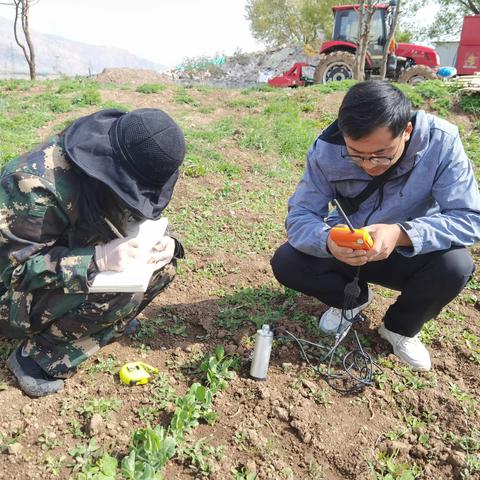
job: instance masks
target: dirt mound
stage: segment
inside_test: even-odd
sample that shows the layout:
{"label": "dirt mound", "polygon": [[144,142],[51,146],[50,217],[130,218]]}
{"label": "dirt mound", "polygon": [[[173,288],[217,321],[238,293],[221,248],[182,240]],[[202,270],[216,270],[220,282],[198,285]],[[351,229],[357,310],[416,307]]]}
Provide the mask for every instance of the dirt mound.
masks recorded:
{"label": "dirt mound", "polygon": [[160,73],[154,70],[142,69],[118,68],[105,68],[101,73],[95,76],[95,79],[99,82],[104,83],[129,84],[133,84],[137,85],[145,83],[172,83],[172,78],[168,75]]}

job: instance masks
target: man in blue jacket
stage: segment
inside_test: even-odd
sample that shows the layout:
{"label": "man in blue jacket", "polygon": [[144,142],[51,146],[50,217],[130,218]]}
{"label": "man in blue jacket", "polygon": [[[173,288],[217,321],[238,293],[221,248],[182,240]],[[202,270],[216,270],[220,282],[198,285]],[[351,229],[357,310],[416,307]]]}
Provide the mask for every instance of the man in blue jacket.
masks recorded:
{"label": "man in blue jacket", "polygon": [[[410,102],[399,89],[388,83],[375,81],[357,83],[347,92],[339,111],[338,119],[321,133],[309,151],[306,171],[290,200],[286,224],[288,241],[277,250],[271,262],[275,276],[283,285],[319,299],[330,307],[321,317],[319,326],[325,333],[336,333],[346,326],[346,319],[352,319],[370,303],[372,298],[368,282],[400,291],[401,295],[386,312],[378,333],[391,344],[394,352],[403,362],[420,371],[428,371],[431,367],[430,354],[417,336],[424,323],[433,318],[462,290],[474,272],[475,266],[466,247],[480,241],[480,195],[471,165],[465,153],[456,126],[423,111],[412,112]],[[355,228],[366,228],[375,242],[370,250],[356,250],[335,245],[330,236],[331,227],[345,222],[337,210],[329,211],[329,203],[337,198]],[[355,307],[342,316],[345,285],[351,282],[358,271],[361,291]]]}

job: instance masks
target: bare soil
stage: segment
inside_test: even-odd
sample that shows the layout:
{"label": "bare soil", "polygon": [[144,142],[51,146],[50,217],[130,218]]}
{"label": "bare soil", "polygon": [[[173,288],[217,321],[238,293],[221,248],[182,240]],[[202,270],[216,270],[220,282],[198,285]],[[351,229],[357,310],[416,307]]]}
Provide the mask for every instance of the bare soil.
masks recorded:
{"label": "bare soil", "polygon": [[[432,355],[433,373],[404,377],[388,346],[375,332],[386,309],[397,294],[376,288],[375,301],[365,311],[366,320],[358,327],[368,345],[366,349],[375,358],[383,354],[393,366],[383,363],[385,381],[354,395],[337,394],[321,377],[312,374],[294,342],[278,341],[274,346],[267,380],[260,383],[249,378],[249,357],[252,352],[253,323],[244,323],[236,333],[220,328],[216,321],[223,306],[220,291],[232,295],[239,287],[259,290],[266,287],[277,293],[270,300],[270,308],[284,311],[276,324],[301,337],[318,341],[318,336],[304,323],[292,320],[294,313],[313,319],[327,307],[316,300],[300,295],[291,300],[281,293],[271,274],[269,260],[275,248],[284,241],[283,236],[272,236],[270,250],[237,253],[217,249],[212,257],[224,266],[221,274],[201,277],[195,273],[211,263],[212,256],[194,248],[187,253],[195,268],[184,268],[171,287],[143,312],[140,319],[145,323],[161,317],[163,324],[148,339],[123,338],[102,350],[97,358],[87,361],[75,376],[67,380],[64,392],[41,399],[30,399],[19,390],[13,377],[1,364],[0,375],[7,385],[0,393],[0,432],[4,451],[0,456],[0,479],[72,478],[72,449],[94,437],[99,444],[120,457],[126,453],[132,431],[145,425],[136,412],[138,408],[151,404],[151,386],[129,388],[121,385],[115,371],[93,371],[113,355],[116,364],[142,359],[163,371],[179,396],[199,376],[190,365],[192,361],[220,344],[244,361],[228,389],[215,398],[214,405],[219,417],[214,426],[202,425],[192,434],[191,441],[205,437],[212,446],[223,446],[223,459],[211,459],[213,480],[233,478],[232,469],[256,473],[258,479],[327,479],[332,480],[373,478],[369,464],[378,465],[376,458],[379,452],[396,453],[395,463],[417,464],[423,472],[418,479],[480,478],[478,472],[462,478],[467,468],[467,453],[458,439],[476,436],[477,446],[470,451],[478,457],[480,424],[477,408],[480,393],[479,366],[463,333],[480,336],[480,302],[473,297],[479,291],[467,290],[449,306],[448,312],[436,320],[440,326],[428,347]],[[147,96],[135,92],[102,90],[102,98],[132,105],[166,108],[174,117],[181,115],[184,127],[204,123],[205,117],[195,111],[186,116],[183,107],[171,102],[171,91]],[[219,189],[214,177],[182,178],[176,190],[173,209],[195,204],[198,188]],[[79,411],[88,399],[121,399],[121,408],[94,425]],[[232,144],[225,146],[225,153],[242,166],[244,173],[240,181],[244,192],[258,189],[258,179],[247,169],[251,158]],[[165,479],[203,478],[187,461],[177,458],[169,463],[165,471]],[[202,100],[202,105],[215,107],[209,119],[221,116],[225,98],[242,98],[239,92],[221,90]],[[232,212],[215,212],[249,219],[252,223],[266,221],[269,213],[259,214],[239,208]],[[335,113],[341,100],[340,93],[334,93],[316,108]],[[153,421],[167,426],[171,413],[168,409]],[[467,393],[471,400],[454,398],[452,385]],[[480,263],[479,247],[472,249],[476,264]],[[174,332],[179,323],[187,327],[181,334]],[[5,352],[12,343],[2,341],[0,347]],[[276,161],[267,155],[262,160],[266,164]],[[115,81],[125,83],[127,79],[115,76]],[[297,179],[291,179],[291,191],[295,186]],[[422,421],[415,424],[412,416]],[[469,121],[462,116],[462,125]]]}

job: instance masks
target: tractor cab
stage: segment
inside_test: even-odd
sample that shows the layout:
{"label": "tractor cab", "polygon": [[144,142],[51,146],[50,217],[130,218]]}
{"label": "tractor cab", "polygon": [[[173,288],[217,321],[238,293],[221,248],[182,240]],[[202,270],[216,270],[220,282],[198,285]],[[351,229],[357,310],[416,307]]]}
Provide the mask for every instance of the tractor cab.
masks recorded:
{"label": "tractor cab", "polygon": [[[342,5],[332,7],[335,21],[332,40],[325,41],[320,48],[320,58],[316,68],[314,78],[316,83],[344,80],[353,78],[356,51],[359,43],[359,5]],[[439,65],[439,59],[434,49],[414,44],[398,44],[393,40],[388,47],[387,70],[386,74],[388,78],[401,82],[414,83],[428,79],[436,78],[435,70]],[[376,5],[371,21],[365,63],[366,78],[371,78],[379,75],[385,48],[390,27],[396,7],[396,0],[390,0],[390,4],[380,4]]]}
{"label": "tractor cab", "polygon": [[[332,40],[344,42],[355,45],[358,43],[359,14],[358,9],[353,6],[340,6],[333,7],[334,15],[334,30]],[[382,57],[384,47],[387,37],[387,18],[389,13],[387,5],[377,5],[371,21],[368,48],[369,53],[371,57]]]}

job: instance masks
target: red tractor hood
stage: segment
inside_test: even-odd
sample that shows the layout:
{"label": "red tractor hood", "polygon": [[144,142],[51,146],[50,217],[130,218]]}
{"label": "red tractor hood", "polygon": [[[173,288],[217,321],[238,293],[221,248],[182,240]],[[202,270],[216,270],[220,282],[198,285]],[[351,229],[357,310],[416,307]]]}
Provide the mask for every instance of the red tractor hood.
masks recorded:
{"label": "red tractor hood", "polygon": [[422,65],[426,65],[432,67],[439,67],[439,58],[437,54],[433,48],[428,47],[415,44],[403,43],[398,43],[395,50],[395,54],[400,57],[405,57],[414,60],[416,64]]}

